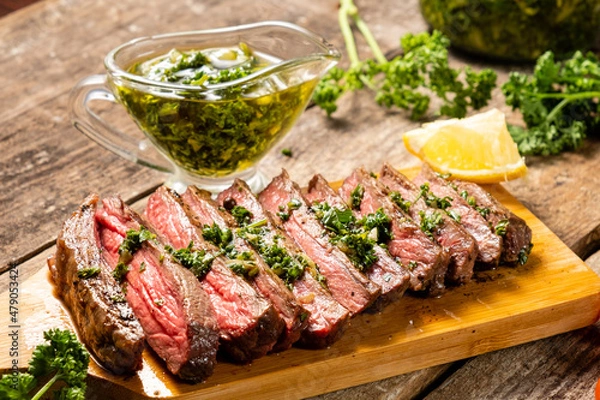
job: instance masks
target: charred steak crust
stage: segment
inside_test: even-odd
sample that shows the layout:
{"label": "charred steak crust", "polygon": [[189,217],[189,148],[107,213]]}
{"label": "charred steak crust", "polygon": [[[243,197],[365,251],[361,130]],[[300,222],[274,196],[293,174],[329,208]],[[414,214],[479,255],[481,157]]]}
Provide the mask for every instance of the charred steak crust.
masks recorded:
{"label": "charred steak crust", "polygon": [[[165,363],[170,372],[185,380],[202,381],[212,374],[215,366],[219,335],[217,325],[209,299],[197,279],[191,272],[172,260],[158,239],[144,240],[127,263],[128,271],[124,274],[123,281],[126,286],[126,298],[144,330],[148,344]],[[119,261],[119,248],[129,230],[140,231],[142,226],[147,228],[148,224],[117,197],[103,199],[103,208],[97,210],[96,219],[101,227],[100,233],[104,256],[111,266],[115,267]]]}
{"label": "charred steak crust", "polygon": [[360,204],[355,207],[361,216],[365,216],[375,212],[381,208],[391,219],[391,229],[393,237],[387,244],[390,254],[399,259],[402,264],[408,271],[411,276],[409,288],[413,291],[426,291],[432,295],[440,294],[444,289],[444,278],[447,267],[448,259],[441,246],[429,238],[404,211],[395,205],[383,192],[383,187],[363,168],[358,168],[345,180],[339,191],[342,198],[348,204],[352,204],[353,192],[357,193],[357,187],[362,194]]}
{"label": "charred steak crust", "polygon": [[56,253],[48,262],[57,293],[69,310],[76,328],[81,338],[95,358],[105,367],[116,374],[130,374],[142,368],[142,352],[145,346],[143,330],[129,305],[123,301],[123,293],[111,274],[111,269],[101,257],[99,239],[94,217],[99,196],[91,194],[63,225],[56,244]]}
{"label": "charred steak crust", "polygon": [[495,233],[490,227],[489,224],[477,210],[466,202],[452,186],[450,182],[436,174],[427,164],[423,164],[420,174],[413,181],[419,186],[425,184],[429,185],[429,189],[436,197],[450,199],[450,204],[446,211],[451,212],[466,231],[470,233],[477,243],[478,249],[478,255],[476,261],[478,265],[485,268],[498,266],[502,249],[502,238]]}
{"label": "charred steak crust", "polygon": [[[281,351],[288,348],[299,339],[305,324],[304,316],[308,313],[299,303],[281,279],[274,273],[246,240],[234,234],[233,239],[233,246],[241,253],[250,253],[258,273],[249,280],[257,292],[270,301],[284,323],[280,336],[272,351]],[[191,185],[181,197],[185,204],[195,213],[200,223],[208,225],[215,224],[222,229],[235,229],[237,225],[233,217],[224,211],[211,197],[210,193]]]}
{"label": "charred steak crust", "polygon": [[501,262],[505,264],[515,264],[524,262],[523,256],[527,257],[531,248],[532,232],[530,228],[524,220],[514,214],[483,188],[475,183],[456,180],[453,182],[457,189],[461,197],[473,198],[474,202],[479,209],[485,210],[483,214],[490,225],[495,229],[502,230],[503,243],[501,258]]}
{"label": "charred steak crust", "polygon": [[378,179],[385,188],[385,193],[389,196],[400,195],[401,199],[408,202],[407,211],[410,217],[418,224],[423,227],[427,221],[434,221],[439,218],[436,226],[432,227],[430,233],[449,253],[449,263],[446,275],[446,282],[452,284],[460,284],[468,282],[472,278],[475,261],[478,252],[476,243],[472,236],[461,226],[445,213],[428,206],[420,196],[420,190],[415,184],[386,162],[380,172]]}
{"label": "charred steak crust", "polygon": [[220,193],[217,198],[218,203],[225,208],[230,209],[236,206],[242,206],[251,213],[251,219],[247,222],[254,223],[265,220],[268,232],[264,236],[264,240],[270,245],[282,246],[291,256],[302,257],[307,260],[310,264],[301,276],[292,282],[292,291],[297,300],[309,313],[306,319],[306,325],[297,344],[303,347],[312,348],[323,348],[332,344],[341,337],[348,324],[350,313],[332,297],[328,290],[316,280],[313,274],[318,273],[318,268],[302,252],[282,228],[276,224],[271,214],[263,208],[259,201],[244,181],[236,179],[231,187]]}
{"label": "charred steak crust", "polygon": [[[403,268],[380,246],[376,244],[373,247],[374,253],[377,259],[365,272],[367,277],[381,287],[381,295],[374,306],[378,309],[400,298],[404,293],[408,287],[410,282],[410,277],[407,271]],[[320,175],[315,175],[309,182],[305,196],[311,206],[317,203],[326,203],[333,207],[343,211],[348,209],[348,207],[335,191],[331,187],[324,177]]]}
{"label": "charred steak crust", "polygon": [[324,228],[311,212],[297,184],[291,181],[285,169],[280,175],[274,178],[271,182],[259,195],[259,202],[275,217],[276,225],[282,225],[287,233],[315,264],[319,266],[320,273],[325,277],[330,292],[337,301],[354,315],[369,307],[379,296],[381,289],[356,269],[346,255],[336,247],[332,245],[324,235]]}
{"label": "charred steak crust", "polygon": [[[229,358],[238,363],[246,363],[265,355],[273,348],[282,329],[282,323],[277,313],[267,300],[263,298],[240,276],[236,274],[226,265],[227,261],[222,254],[212,261],[210,269],[199,281],[209,296],[220,331],[220,350],[224,351]],[[203,250],[210,254],[216,254],[218,249],[203,238],[199,228],[190,217],[191,211],[185,206],[177,193],[163,186],[161,186],[149,198],[144,215],[154,229],[161,234],[174,249],[186,248],[191,241],[193,250]]]}

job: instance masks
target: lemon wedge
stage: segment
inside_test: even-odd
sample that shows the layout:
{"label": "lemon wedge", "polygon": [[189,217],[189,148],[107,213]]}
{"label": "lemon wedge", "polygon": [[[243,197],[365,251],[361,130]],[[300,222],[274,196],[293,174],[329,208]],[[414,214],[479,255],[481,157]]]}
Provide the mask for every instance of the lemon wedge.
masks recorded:
{"label": "lemon wedge", "polygon": [[496,109],[462,119],[443,120],[425,124],[420,128],[407,132],[403,136],[404,143],[408,151],[430,165],[437,172],[445,174],[449,173],[452,177],[480,183],[494,183],[510,180],[524,176],[527,171],[524,158],[520,156],[517,146],[507,129],[504,113]]}

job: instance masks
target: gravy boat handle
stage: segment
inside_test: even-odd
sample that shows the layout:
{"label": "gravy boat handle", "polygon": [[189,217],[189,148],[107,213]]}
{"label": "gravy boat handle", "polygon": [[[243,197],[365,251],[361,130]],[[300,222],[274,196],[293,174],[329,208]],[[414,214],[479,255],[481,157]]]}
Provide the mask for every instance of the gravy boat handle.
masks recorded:
{"label": "gravy boat handle", "polygon": [[99,74],[85,77],[74,87],[70,94],[69,105],[71,112],[71,119],[75,128],[100,145],[118,155],[128,160],[163,172],[174,173],[176,168],[168,159],[155,149],[153,145],[148,139],[140,140],[123,132],[110,124],[91,108],[91,103],[95,101],[103,101],[116,104],[117,100],[107,87],[105,74]]}

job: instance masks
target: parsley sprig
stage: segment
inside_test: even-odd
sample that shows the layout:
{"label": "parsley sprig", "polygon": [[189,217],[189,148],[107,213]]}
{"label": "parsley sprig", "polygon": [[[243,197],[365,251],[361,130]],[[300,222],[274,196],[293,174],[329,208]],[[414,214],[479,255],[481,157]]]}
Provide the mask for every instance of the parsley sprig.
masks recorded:
{"label": "parsley sprig", "polygon": [[527,129],[517,126],[509,126],[509,130],[522,155],[555,155],[563,151],[579,149],[588,133],[599,130],[600,121],[600,60],[592,53],[584,54],[576,51],[573,57],[562,62],[555,61],[554,54],[549,51],[538,58],[532,75],[516,72],[511,73],[508,81],[501,87],[508,105],[521,111]]}
{"label": "parsley sprig", "polygon": [[[54,391],[54,399],[77,400],[85,399],[87,369],[89,362],[89,354],[73,333],[67,330],[51,329],[43,333],[45,339],[48,343],[38,345],[33,352],[29,365],[28,371],[16,374],[4,374],[0,380],[0,399],[24,399],[39,400],[56,382],[63,381],[66,385]],[[40,383],[45,381],[44,385],[34,394],[31,393]]]}
{"label": "parsley sprig", "polygon": [[[432,33],[408,34],[400,39],[403,54],[388,61],[368,27],[360,15],[352,0],[341,0],[338,16],[339,26],[345,42],[350,65],[346,70],[338,67],[332,68],[317,86],[313,98],[314,102],[330,115],[337,110],[337,101],[344,93],[368,88],[375,93],[375,101],[381,106],[394,107],[411,111],[411,119],[422,118],[429,108],[432,94],[438,97],[442,103],[438,114],[454,117],[465,117],[468,106],[476,110],[484,107],[491,98],[491,92],[496,84],[496,73],[489,68],[477,72],[468,67],[463,70],[450,68],[448,60],[449,39],[437,30]],[[374,58],[365,60],[359,58],[350,22],[354,24],[371,49]]]}

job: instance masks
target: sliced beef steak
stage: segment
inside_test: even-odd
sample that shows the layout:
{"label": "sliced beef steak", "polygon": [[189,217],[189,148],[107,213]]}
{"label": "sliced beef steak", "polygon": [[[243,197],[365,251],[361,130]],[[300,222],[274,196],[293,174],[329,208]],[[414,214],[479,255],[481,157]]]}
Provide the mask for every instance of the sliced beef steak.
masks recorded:
{"label": "sliced beef steak", "polygon": [[363,217],[374,213],[381,208],[385,214],[391,218],[391,229],[392,237],[387,244],[391,255],[398,258],[404,267],[408,269],[411,276],[410,287],[412,291],[421,291],[426,290],[432,294],[439,294],[444,288],[444,278],[448,260],[441,246],[436,243],[427,236],[413,220],[398,207],[385,195],[375,179],[363,167],[354,171],[344,182],[339,192],[343,200],[354,208]]}
{"label": "sliced beef steak", "polygon": [[[377,284],[381,287],[381,295],[378,300],[376,306],[379,308],[401,297],[409,286],[410,274],[399,264],[380,246],[375,243],[372,248],[374,254],[376,259],[371,265],[364,267],[364,272],[368,278]],[[321,175],[315,175],[310,181],[307,189],[306,198],[312,207],[318,203],[324,203],[341,211],[348,210],[348,206],[344,202]]]}
{"label": "sliced beef steak", "polygon": [[475,239],[478,249],[478,255],[476,261],[481,267],[494,267],[498,265],[500,259],[502,247],[502,238],[496,234],[490,227],[488,223],[476,209],[468,204],[451,185],[448,181],[436,174],[427,164],[423,164],[420,174],[413,181],[419,186],[426,185],[425,189],[430,193],[430,199],[437,202],[436,198],[441,199],[443,203],[448,202],[447,206],[444,204],[445,211],[450,213],[465,229]]}
{"label": "sliced beef steak", "polygon": [[[234,263],[241,261],[246,264],[250,264],[253,271],[249,280],[255,289],[262,295],[269,300],[285,324],[280,336],[272,351],[280,351],[289,348],[294,342],[298,340],[305,325],[305,316],[307,312],[299,303],[281,279],[267,266],[265,262],[243,238],[233,234],[230,245],[236,254]],[[194,214],[194,218],[201,224],[207,227],[215,226],[222,231],[235,229],[236,223],[229,213],[224,212],[212,198],[209,192],[201,190],[196,187],[190,186],[181,196],[182,200]]]}
{"label": "sliced beef steak", "polygon": [[[287,275],[287,279],[297,300],[309,313],[306,321],[307,325],[303,331],[298,344],[304,347],[315,348],[323,348],[330,345],[340,338],[348,323],[350,314],[347,310],[332,297],[325,285],[319,282],[321,276],[317,267],[296,245],[283,229],[276,225],[270,213],[264,209],[256,197],[244,181],[236,180],[231,187],[220,193],[216,201],[231,212],[235,212],[237,207],[241,207],[251,213],[248,217],[247,224],[261,224],[259,228],[247,228],[247,234],[249,241],[258,252],[266,253],[268,259],[272,259],[274,263],[273,268],[286,263],[293,272],[303,268],[303,272],[294,279]],[[286,277],[285,271],[282,276]]]}
{"label": "sliced beef steak", "polygon": [[517,216],[509,210],[488,192],[480,186],[475,183],[457,180],[453,182],[456,186],[461,197],[466,198],[468,203],[474,203],[488,222],[496,231],[500,233],[503,239],[502,246],[501,262],[508,264],[524,263],[531,249],[532,232],[524,220]]}
{"label": "sliced beef steak", "polygon": [[216,361],[219,333],[217,325],[209,299],[195,276],[188,270],[173,261],[158,241],[153,238],[145,223],[117,197],[103,199],[103,208],[97,210],[96,214],[104,256],[107,261],[114,268],[114,274],[126,288],[126,298],[145,332],[147,342],[160,358],[164,360],[169,371],[183,379],[195,381],[203,380],[212,374]]}
{"label": "sliced beef steak", "polygon": [[56,244],[56,253],[48,262],[57,293],[69,310],[80,337],[97,360],[108,369],[117,374],[130,374],[142,367],[142,351],[145,345],[143,331],[131,308],[126,302],[120,287],[112,276],[112,268],[102,259],[100,243],[95,221],[95,215],[98,199],[98,195],[90,195],[63,225]]}
{"label": "sliced beef steak", "polygon": [[271,182],[259,195],[259,200],[266,210],[273,214],[277,224],[283,226],[285,231],[318,267],[321,274],[325,276],[328,288],[334,298],[353,314],[360,312],[371,305],[379,296],[381,289],[357,270],[345,254],[329,242],[323,227],[311,212],[297,184],[290,180],[287,172],[283,171],[280,175],[274,178]]}
{"label": "sliced beef steak", "polygon": [[273,348],[283,328],[283,322],[271,304],[257,293],[243,277],[234,273],[227,265],[228,261],[223,255],[213,256],[220,250],[203,239],[200,227],[195,225],[177,193],[163,186],[157,189],[149,199],[144,214],[151,225],[176,250],[190,247],[195,252],[202,251],[206,253],[204,257],[214,257],[207,272],[199,277],[200,283],[210,299],[220,331],[220,350],[224,351],[234,362],[246,363],[265,355]]}
{"label": "sliced beef steak", "polygon": [[444,212],[428,206],[421,196],[420,189],[405,176],[386,163],[379,174],[379,181],[385,188],[385,193],[398,204],[403,204],[406,211],[412,219],[436,239],[449,254],[449,262],[446,274],[446,282],[454,284],[465,283],[471,279],[475,262],[478,252],[476,243],[472,236],[461,226]]}

